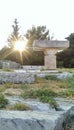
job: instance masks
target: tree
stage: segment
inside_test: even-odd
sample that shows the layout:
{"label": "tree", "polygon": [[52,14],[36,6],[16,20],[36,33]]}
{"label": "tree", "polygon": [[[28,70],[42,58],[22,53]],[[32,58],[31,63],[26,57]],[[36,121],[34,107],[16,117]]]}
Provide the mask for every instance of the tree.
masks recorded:
{"label": "tree", "polygon": [[[26,34],[24,35],[27,39],[28,41],[27,46],[32,47],[28,49],[27,50],[22,52],[22,58],[23,56],[22,60],[23,58],[23,64],[30,65],[43,65],[44,63],[44,56],[43,52],[37,52],[33,51],[32,45],[34,40],[37,39],[42,39],[42,40],[46,39],[50,39],[49,30],[45,27],[47,26],[36,26],[38,27],[32,26],[32,29],[27,30]],[[15,46],[16,42],[16,41],[21,40],[23,39],[19,32],[19,25],[17,21],[17,18],[16,20],[15,18],[14,23],[12,26],[13,30],[7,41],[8,41],[8,45],[9,47],[10,48],[6,49],[6,52],[8,52],[8,55],[6,55],[5,59],[11,60],[21,63],[20,58],[20,54],[17,49],[17,52],[16,50],[14,51]],[[2,49],[1,54],[3,51]],[[4,54],[6,54],[5,52]]]}
{"label": "tree", "polygon": [[29,58],[28,63],[31,65],[43,65],[44,63],[44,56],[43,52],[37,52],[33,51],[33,48],[32,48],[34,40],[39,40],[50,39],[49,30],[45,27],[47,26],[36,26],[38,27],[32,26],[32,28],[28,30],[27,31],[25,35],[25,36],[27,39],[28,40],[27,45],[29,48],[26,50],[32,55],[28,55],[28,60]]}
{"label": "tree", "polygon": [[0,50],[0,60],[9,60],[14,61],[18,63],[21,63],[20,54],[19,56],[19,51],[13,51],[13,49],[6,46],[4,47]]}
{"label": "tree", "polygon": [[27,45],[31,47],[32,47],[33,43],[34,40],[38,39],[42,40],[46,39],[50,39],[49,30],[45,28],[47,27],[45,26],[36,26],[38,27],[32,26],[32,28],[28,30],[27,31],[25,35],[25,36],[28,40],[28,41]]}
{"label": "tree", "polygon": [[[13,31],[12,32],[10,36],[9,36],[7,40],[8,44],[8,49],[4,52],[6,52],[6,56],[3,57],[6,57],[4,59],[15,61],[21,63],[21,59],[20,56],[21,58],[20,53],[19,51],[14,49],[18,41],[24,40],[22,36],[21,36],[19,31],[20,29],[19,24],[16,18],[14,21],[14,24],[12,26]],[[7,52],[8,50],[8,54]],[[5,55],[5,53],[3,54]],[[22,42],[21,43],[22,45]],[[3,53],[3,50],[2,51]]]}
{"label": "tree", "polygon": [[20,27],[19,26],[16,18],[14,21],[14,25],[12,25],[13,31],[12,33],[7,40],[8,44],[8,45],[10,48],[14,48],[15,44],[15,42],[19,40],[20,39],[21,41],[22,37],[19,32]]}
{"label": "tree", "polygon": [[45,27],[47,26],[36,26],[38,27],[32,26],[32,28],[28,30],[27,31],[25,35],[26,39],[27,37],[28,42],[27,43],[28,48],[27,51],[31,54],[29,55],[28,56],[28,60],[29,58],[28,63],[31,65],[43,65],[44,63],[44,56],[43,52],[39,52],[41,51],[37,52],[33,51],[33,48],[32,48],[34,40],[40,40],[49,39],[50,40],[49,30]]}
{"label": "tree", "polygon": [[72,33],[65,39],[69,40],[70,46],[69,48],[57,54],[57,64],[59,68],[61,63],[62,63],[62,67],[70,68],[74,68],[74,33]]}
{"label": "tree", "polygon": [[65,39],[69,40],[70,44],[70,48],[74,48],[74,33],[72,33]]}

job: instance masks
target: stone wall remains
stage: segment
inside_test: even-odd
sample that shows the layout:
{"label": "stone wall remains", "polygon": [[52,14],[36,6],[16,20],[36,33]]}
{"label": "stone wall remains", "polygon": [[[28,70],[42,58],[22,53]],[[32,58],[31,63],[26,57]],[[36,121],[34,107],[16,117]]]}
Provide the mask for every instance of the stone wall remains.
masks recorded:
{"label": "stone wall remains", "polygon": [[8,82],[13,83],[33,83],[35,80],[35,75],[30,73],[25,73],[11,72],[0,72],[0,84]]}
{"label": "stone wall remains", "polygon": [[9,68],[13,69],[17,69],[21,67],[22,66],[18,63],[12,61],[6,60],[5,61],[1,60],[0,61],[0,69]]}

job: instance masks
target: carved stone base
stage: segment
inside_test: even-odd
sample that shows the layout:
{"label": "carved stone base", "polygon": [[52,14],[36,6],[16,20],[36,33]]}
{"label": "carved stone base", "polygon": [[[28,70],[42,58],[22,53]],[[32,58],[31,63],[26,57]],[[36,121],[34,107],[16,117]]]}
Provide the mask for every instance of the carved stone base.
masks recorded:
{"label": "carved stone base", "polygon": [[45,58],[45,69],[50,70],[55,70],[56,68],[56,56],[54,55],[46,55]]}

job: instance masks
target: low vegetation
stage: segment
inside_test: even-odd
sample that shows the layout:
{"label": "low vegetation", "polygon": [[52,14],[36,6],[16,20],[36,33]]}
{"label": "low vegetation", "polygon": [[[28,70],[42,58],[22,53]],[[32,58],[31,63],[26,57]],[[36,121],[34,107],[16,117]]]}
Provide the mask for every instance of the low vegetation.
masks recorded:
{"label": "low vegetation", "polygon": [[8,103],[8,102],[7,98],[6,100],[3,94],[0,94],[0,109],[5,108]]}
{"label": "low vegetation", "polygon": [[74,96],[74,76],[65,80],[61,80],[63,81],[57,79],[55,76],[45,76],[47,77],[43,78],[36,77],[36,82],[35,84],[27,85],[23,85],[24,91],[23,89],[22,97],[27,98],[36,98],[43,102],[47,102],[49,103],[54,107],[58,106],[57,105],[56,100],[55,102],[55,97],[59,97],[57,96],[61,97],[72,98],[73,100]]}
{"label": "low vegetation", "polygon": [[45,88],[41,89],[34,90],[32,89],[25,91],[27,92],[24,91],[22,95],[23,98],[36,98],[43,102],[49,103],[53,106],[51,107],[56,107],[57,105],[57,104],[53,97],[56,97],[57,95],[55,92],[49,89]]}
{"label": "low vegetation", "polygon": [[74,68],[58,68],[58,72],[60,73],[65,72],[74,73]]}
{"label": "low vegetation", "polygon": [[28,110],[33,110],[26,104],[21,103],[17,103],[12,106],[7,108],[7,109],[12,110],[17,110],[21,111]]}
{"label": "low vegetation", "polygon": [[56,76],[55,75],[51,75],[49,76],[45,76],[45,79],[50,80],[58,80]]}
{"label": "low vegetation", "polygon": [[[6,83],[0,86],[0,92],[6,96],[12,96],[12,95],[16,96],[20,96],[26,99],[26,98],[30,98],[34,99],[34,98],[39,100],[43,102],[49,103],[53,106],[51,107],[57,107],[57,104],[55,100],[55,97],[62,97],[67,98],[74,99],[74,74],[73,77],[63,80],[60,80],[58,79],[54,76],[47,76],[44,78],[42,78],[36,77],[36,82],[32,84],[16,84]],[[16,110],[17,109],[23,109],[21,110],[25,109],[26,106],[23,106],[23,104],[17,104],[12,108]],[[1,102],[3,97],[2,96],[0,97],[1,99],[0,103]]]}

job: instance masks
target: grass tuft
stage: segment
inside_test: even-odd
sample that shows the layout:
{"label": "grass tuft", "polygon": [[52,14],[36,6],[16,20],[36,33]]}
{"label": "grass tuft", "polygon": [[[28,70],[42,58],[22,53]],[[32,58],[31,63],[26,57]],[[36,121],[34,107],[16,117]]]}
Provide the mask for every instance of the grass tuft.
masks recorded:
{"label": "grass tuft", "polygon": [[27,110],[32,110],[27,104],[19,103],[15,103],[17,104],[13,104],[15,105],[7,109],[14,110],[18,110],[22,111]]}

